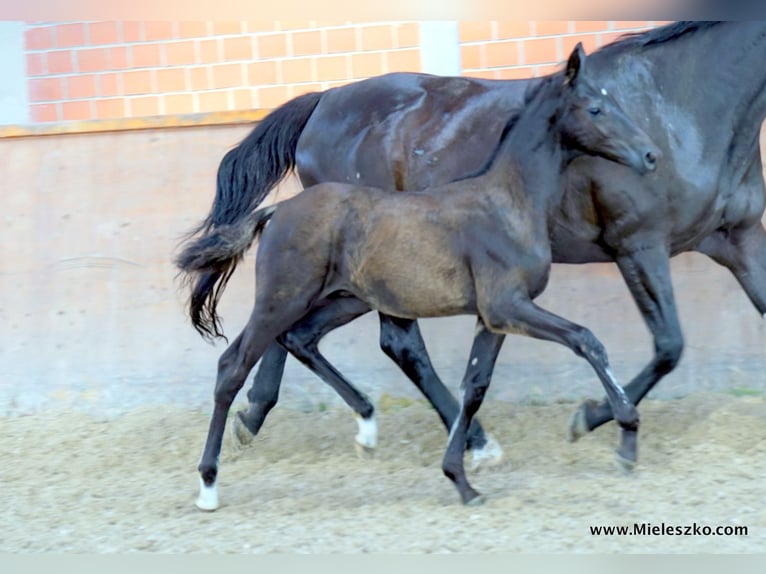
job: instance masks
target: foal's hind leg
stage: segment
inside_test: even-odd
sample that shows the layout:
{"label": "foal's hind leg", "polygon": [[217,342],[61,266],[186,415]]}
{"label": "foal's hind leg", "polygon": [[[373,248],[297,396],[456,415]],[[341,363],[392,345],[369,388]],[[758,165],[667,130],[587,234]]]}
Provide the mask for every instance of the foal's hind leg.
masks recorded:
{"label": "foal's hind leg", "polygon": [[369,305],[355,298],[337,298],[329,301],[322,307],[312,313],[279,337],[279,342],[294,356],[334,389],[337,393],[356,414],[358,426],[358,432],[355,438],[356,444],[361,453],[370,453],[377,443],[377,427],[374,415],[374,406],[365,394],[359,391],[332,366],[319,352],[318,345],[323,336],[332,330],[370,311]]}
{"label": "foal's hind leg", "polygon": [[[449,431],[459,411],[458,403],[437,375],[430,360],[416,320],[397,318],[380,313],[380,345],[385,354],[392,359],[424,395],[437,412],[443,424]],[[467,433],[467,447],[472,453],[474,468],[484,464],[491,465],[498,463],[503,457],[502,447],[491,437],[486,437],[484,430],[478,420],[474,420]],[[493,359],[491,364],[486,364],[484,370],[490,377],[494,364]]]}

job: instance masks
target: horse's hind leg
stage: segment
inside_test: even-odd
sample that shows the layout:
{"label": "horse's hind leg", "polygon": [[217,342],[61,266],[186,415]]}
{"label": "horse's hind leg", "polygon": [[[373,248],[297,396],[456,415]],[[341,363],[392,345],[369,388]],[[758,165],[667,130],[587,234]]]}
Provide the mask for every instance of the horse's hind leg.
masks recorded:
{"label": "horse's hind leg", "polygon": [[[459,404],[435,372],[420,332],[417,321],[389,316],[380,312],[380,345],[385,354],[394,361],[405,374],[418,388],[437,412],[443,424],[448,430],[452,427],[459,410]],[[484,464],[492,465],[500,461],[503,455],[502,448],[492,437],[487,437],[479,421],[474,419],[467,433],[467,449],[471,450],[474,467],[478,467]],[[487,371],[490,376],[494,365],[494,360]]]}
{"label": "horse's hind leg", "polygon": [[247,393],[248,403],[248,409],[238,411],[232,422],[232,435],[235,441],[241,445],[249,444],[258,433],[268,414],[277,403],[286,360],[287,352],[277,341],[273,341],[269,346],[262,357],[251,387]]}
{"label": "horse's hind leg", "polygon": [[280,336],[278,340],[293,356],[305,365],[333,389],[356,414],[358,426],[358,432],[355,439],[358,448],[363,452],[369,452],[377,445],[377,427],[374,415],[374,406],[366,395],[357,389],[334,368],[321,354],[318,349],[319,341],[328,333],[370,311],[369,306],[358,299],[351,297],[344,297],[329,300]]}
{"label": "horse's hind leg", "polygon": [[475,415],[482,403],[490,382],[492,369],[505,337],[487,330],[483,322],[479,319],[466,371],[461,386],[463,396],[459,411],[452,425],[442,465],[443,472],[456,486],[464,504],[480,504],[484,498],[468,483],[463,462],[463,454],[466,444],[468,431]]}

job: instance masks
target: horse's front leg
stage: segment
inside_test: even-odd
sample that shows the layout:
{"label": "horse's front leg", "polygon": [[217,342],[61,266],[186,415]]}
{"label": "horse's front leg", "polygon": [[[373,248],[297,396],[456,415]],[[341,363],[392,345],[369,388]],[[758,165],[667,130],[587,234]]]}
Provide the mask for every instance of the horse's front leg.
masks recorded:
{"label": "horse's front leg", "polygon": [[[684,343],[677,312],[670,274],[669,255],[665,247],[657,243],[650,247],[617,256],[616,261],[624,279],[636,303],[654,338],[655,354],[650,362],[624,389],[630,402],[637,405],[642,399],[662,378],[676,367],[680,359]],[[570,440],[575,440],[614,418],[610,400],[590,401],[583,403],[573,416],[569,431]]]}
{"label": "horse's front leg", "polygon": [[[448,430],[452,427],[459,410],[459,404],[436,373],[428,354],[416,320],[397,318],[380,313],[380,345],[385,354],[395,362],[403,372],[423,394],[436,411],[442,422]],[[474,469],[484,465],[491,466],[501,461],[503,456],[502,448],[491,436],[487,437],[479,421],[474,420],[467,432],[467,449],[471,451]],[[494,366],[495,356],[490,362],[483,365],[481,372],[486,373],[488,385]]]}

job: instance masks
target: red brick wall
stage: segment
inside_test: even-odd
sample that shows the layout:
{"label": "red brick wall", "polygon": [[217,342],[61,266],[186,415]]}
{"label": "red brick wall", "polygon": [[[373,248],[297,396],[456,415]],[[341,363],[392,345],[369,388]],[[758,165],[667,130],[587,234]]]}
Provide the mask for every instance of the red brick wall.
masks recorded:
{"label": "red brick wall", "polygon": [[[306,91],[319,90],[392,71],[421,71],[419,26],[418,22],[390,22],[355,24],[348,22],[275,22],[268,25],[243,21],[185,21],[181,22],[123,21],[117,22],[28,23],[25,35],[31,119],[35,123],[271,108]],[[511,78],[543,74],[557,67],[577,41],[582,41],[589,51],[617,37],[620,33],[649,28],[655,22],[569,21],[530,21],[498,22],[460,22],[458,31],[463,74],[493,78]]]}

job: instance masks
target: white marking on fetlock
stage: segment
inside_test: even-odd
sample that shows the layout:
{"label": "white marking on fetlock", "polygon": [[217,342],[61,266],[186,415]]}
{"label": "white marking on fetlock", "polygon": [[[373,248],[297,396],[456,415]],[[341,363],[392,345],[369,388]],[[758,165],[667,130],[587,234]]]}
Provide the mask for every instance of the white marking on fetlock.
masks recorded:
{"label": "white marking on fetlock", "polygon": [[477,357],[474,357],[471,361],[471,366],[476,366],[476,365],[478,361]]}
{"label": "white marking on fetlock", "polygon": [[360,445],[366,448],[375,448],[377,444],[377,425],[374,414],[366,419],[360,416],[356,417],[358,428],[358,432],[354,440]]}
{"label": "white marking on fetlock", "polygon": [[503,450],[499,443],[491,436],[487,436],[486,444],[481,448],[472,449],[472,470],[475,470],[483,466],[493,466],[498,464],[503,461],[504,454]]}
{"label": "white marking on fetlock", "polygon": [[219,506],[219,502],[216,482],[209,486],[205,485],[203,480],[200,476],[200,488],[199,495],[196,501],[196,505],[199,509],[209,511],[216,510]]}

